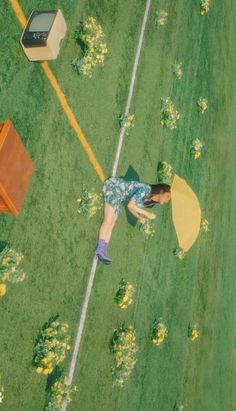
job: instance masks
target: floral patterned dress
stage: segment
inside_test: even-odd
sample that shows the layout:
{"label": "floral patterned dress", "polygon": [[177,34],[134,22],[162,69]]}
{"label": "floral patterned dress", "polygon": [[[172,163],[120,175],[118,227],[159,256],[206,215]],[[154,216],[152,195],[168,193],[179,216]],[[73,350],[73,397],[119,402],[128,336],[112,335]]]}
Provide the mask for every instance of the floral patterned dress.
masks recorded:
{"label": "floral patterned dress", "polygon": [[135,202],[138,207],[143,207],[144,203],[151,191],[151,186],[147,184],[134,181],[127,181],[122,178],[116,177],[110,177],[104,182],[102,191],[104,196],[104,201],[109,204],[114,208],[117,215],[120,213],[122,205],[130,201],[132,198]]}

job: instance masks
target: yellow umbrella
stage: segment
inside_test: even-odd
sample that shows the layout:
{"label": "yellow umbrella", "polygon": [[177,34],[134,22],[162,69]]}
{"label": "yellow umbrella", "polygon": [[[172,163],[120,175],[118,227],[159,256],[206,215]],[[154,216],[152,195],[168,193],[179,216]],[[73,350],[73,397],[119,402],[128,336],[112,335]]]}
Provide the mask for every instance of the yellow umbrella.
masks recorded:
{"label": "yellow umbrella", "polygon": [[172,211],[172,216],[179,244],[179,245],[184,251],[188,251],[191,247],[197,238],[199,233],[201,220],[201,211],[199,202],[197,197],[185,180],[176,175],[175,174],[171,189]]}

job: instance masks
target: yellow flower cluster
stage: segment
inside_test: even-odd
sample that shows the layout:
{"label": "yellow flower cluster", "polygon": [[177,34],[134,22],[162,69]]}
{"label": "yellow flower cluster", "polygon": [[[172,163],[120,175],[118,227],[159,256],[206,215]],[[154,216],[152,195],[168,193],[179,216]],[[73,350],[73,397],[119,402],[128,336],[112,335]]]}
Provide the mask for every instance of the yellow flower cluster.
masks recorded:
{"label": "yellow flower cluster", "polygon": [[68,334],[68,325],[65,323],[61,323],[57,321],[53,321],[47,325],[47,327],[42,329],[37,343],[35,349],[34,364],[36,367],[36,373],[41,374],[47,375],[52,373],[55,367],[62,363],[65,359],[66,353],[70,348],[69,342],[71,337]]}
{"label": "yellow flower cluster", "polygon": [[101,209],[101,198],[97,193],[93,192],[89,192],[88,195],[90,202],[90,204],[88,216],[90,217],[94,216],[97,212],[97,211]]}
{"label": "yellow flower cluster", "polygon": [[195,160],[200,158],[201,154],[201,151],[196,151],[191,149],[191,155]]}
{"label": "yellow flower cluster", "polygon": [[158,345],[158,346],[163,342],[167,335],[168,334],[168,330],[165,324],[161,322],[156,322],[153,328],[152,341],[154,345]]}
{"label": "yellow flower cluster", "polygon": [[89,218],[93,217],[102,207],[102,199],[101,195],[96,193],[92,187],[91,191],[86,190],[86,188],[84,185],[82,189],[81,196],[77,199],[78,207],[79,205],[78,212],[80,214],[87,214]]}
{"label": "yellow flower cluster", "polygon": [[0,297],[4,296],[7,291],[6,282],[16,283],[17,282],[21,282],[25,279],[26,275],[20,267],[23,258],[23,254],[18,252],[15,250],[8,247],[5,247],[3,251],[0,254]]}
{"label": "yellow flower cluster", "polygon": [[79,39],[84,43],[85,47],[85,56],[81,59],[76,59],[71,63],[77,71],[81,74],[91,77],[93,69],[98,65],[104,65],[105,57],[108,51],[106,43],[103,42],[104,34],[101,25],[97,23],[95,17],[88,17],[86,21],[82,25],[77,32],[77,39]]}
{"label": "yellow flower cluster", "polygon": [[157,174],[158,182],[162,182],[164,183],[171,184],[173,179],[173,170],[171,165],[165,161],[163,161],[158,163]]}
{"label": "yellow flower cluster", "polygon": [[56,394],[57,400],[60,404],[60,405],[62,404],[62,400],[66,397],[65,399],[67,402],[71,402],[71,397],[68,393],[66,396],[65,395],[67,384],[67,379],[65,376],[64,381],[59,381],[55,382],[52,388],[53,388],[53,392]]}
{"label": "yellow flower cluster", "polygon": [[7,290],[6,284],[2,283],[0,283],[0,297],[2,297],[6,294],[6,290]]}
{"label": "yellow flower cluster", "polygon": [[170,97],[166,97],[168,98],[162,98],[161,101],[161,119],[160,124],[172,130],[176,128],[177,128],[177,122],[180,118],[180,114],[179,113],[175,107]]}
{"label": "yellow flower cluster", "polygon": [[194,324],[194,326],[193,327],[189,326],[189,332],[188,334],[191,340],[193,341],[197,339],[198,337],[199,339],[200,332],[199,334],[198,324]]}
{"label": "yellow flower cluster", "polygon": [[145,221],[144,223],[140,225],[140,230],[145,236],[146,237],[153,237],[153,236],[155,232],[154,226],[153,222],[149,219],[145,219]]}
{"label": "yellow flower cluster", "polygon": [[156,11],[156,21],[155,19],[156,25],[161,26],[165,25],[166,21],[167,21],[168,13],[166,11],[162,10],[158,11]]}
{"label": "yellow flower cluster", "polygon": [[201,152],[203,145],[202,141],[198,138],[197,138],[193,140],[192,139],[191,148],[190,146],[190,151],[192,158],[197,159],[199,159],[201,155]]}
{"label": "yellow flower cluster", "polygon": [[203,15],[204,15],[209,11],[210,7],[210,0],[200,0],[200,14]]}
{"label": "yellow flower cluster", "polygon": [[137,351],[136,342],[136,337],[135,332],[131,324],[128,328],[122,327],[115,330],[113,336],[113,343],[112,350],[114,354],[114,366],[112,370],[113,385],[122,387],[125,381],[129,378],[130,374],[136,363],[136,357],[135,355]]}
{"label": "yellow flower cluster", "polygon": [[200,227],[202,231],[207,232],[209,231],[209,222],[206,218],[202,218],[201,221]]}
{"label": "yellow flower cluster", "polygon": [[59,379],[54,382],[50,388],[49,397],[47,404],[45,408],[45,411],[61,411],[62,407],[64,401],[71,402],[72,400],[71,394],[72,392],[77,390],[76,386],[72,387],[68,385],[68,381],[67,377],[60,377]]}
{"label": "yellow flower cluster", "polygon": [[180,247],[176,247],[173,251],[173,253],[179,260],[183,260],[185,257],[186,256],[186,252],[181,248]]}
{"label": "yellow flower cluster", "polygon": [[126,129],[130,129],[128,128],[134,127],[134,115],[128,114],[130,115],[126,116],[126,118],[124,122],[123,127]]}
{"label": "yellow flower cluster", "polygon": [[199,110],[203,115],[208,108],[208,100],[202,97],[200,97],[197,102]]}
{"label": "yellow flower cluster", "polygon": [[182,62],[179,63],[175,62],[173,66],[173,70],[172,68],[173,74],[177,77],[175,78],[181,79],[183,75],[182,64]]}
{"label": "yellow flower cluster", "polygon": [[133,302],[132,297],[134,292],[134,288],[132,284],[126,281],[122,278],[119,284],[119,288],[115,295],[114,299],[117,304],[121,309],[125,309]]}
{"label": "yellow flower cluster", "polygon": [[118,304],[121,309],[124,310],[133,302],[132,297],[134,290],[133,286],[130,284],[129,284],[122,300],[120,303],[121,304]]}
{"label": "yellow flower cluster", "polygon": [[128,115],[122,114],[119,118],[120,126],[124,128],[126,132],[126,134],[128,134],[128,130],[134,127],[135,118],[134,114],[126,114]]}

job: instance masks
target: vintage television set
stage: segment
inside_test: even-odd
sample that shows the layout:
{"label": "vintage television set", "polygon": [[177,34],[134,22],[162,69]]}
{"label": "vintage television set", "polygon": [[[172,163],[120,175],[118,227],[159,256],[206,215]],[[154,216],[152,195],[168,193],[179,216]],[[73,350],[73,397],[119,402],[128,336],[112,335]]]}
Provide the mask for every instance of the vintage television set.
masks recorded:
{"label": "vintage television set", "polygon": [[34,10],[31,14],[28,20],[20,40],[21,45],[26,55],[30,61],[40,61],[49,60],[57,58],[60,48],[61,41],[65,36],[67,28],[65,20],[61,10],[43,11],[38,11]]}

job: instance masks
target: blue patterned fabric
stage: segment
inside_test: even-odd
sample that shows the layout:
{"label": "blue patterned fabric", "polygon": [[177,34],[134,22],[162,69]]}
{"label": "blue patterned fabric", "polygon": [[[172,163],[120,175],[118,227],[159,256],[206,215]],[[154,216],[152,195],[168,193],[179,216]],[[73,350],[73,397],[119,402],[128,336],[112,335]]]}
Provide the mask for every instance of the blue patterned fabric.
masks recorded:
{"label": "blue patterned fabric", "polygon": [[148,196],[151,191],[151,186],[147,184],[134,181],[127,181],[121,178],[117,177],[110,177],[105,181],[103,185],[103,189],[104,201],[109,204],[114,208],[117,215],[120,213],[122,205],[130,201],[132,198],[135,202],[138,207],[143,207],[144,203]]}

